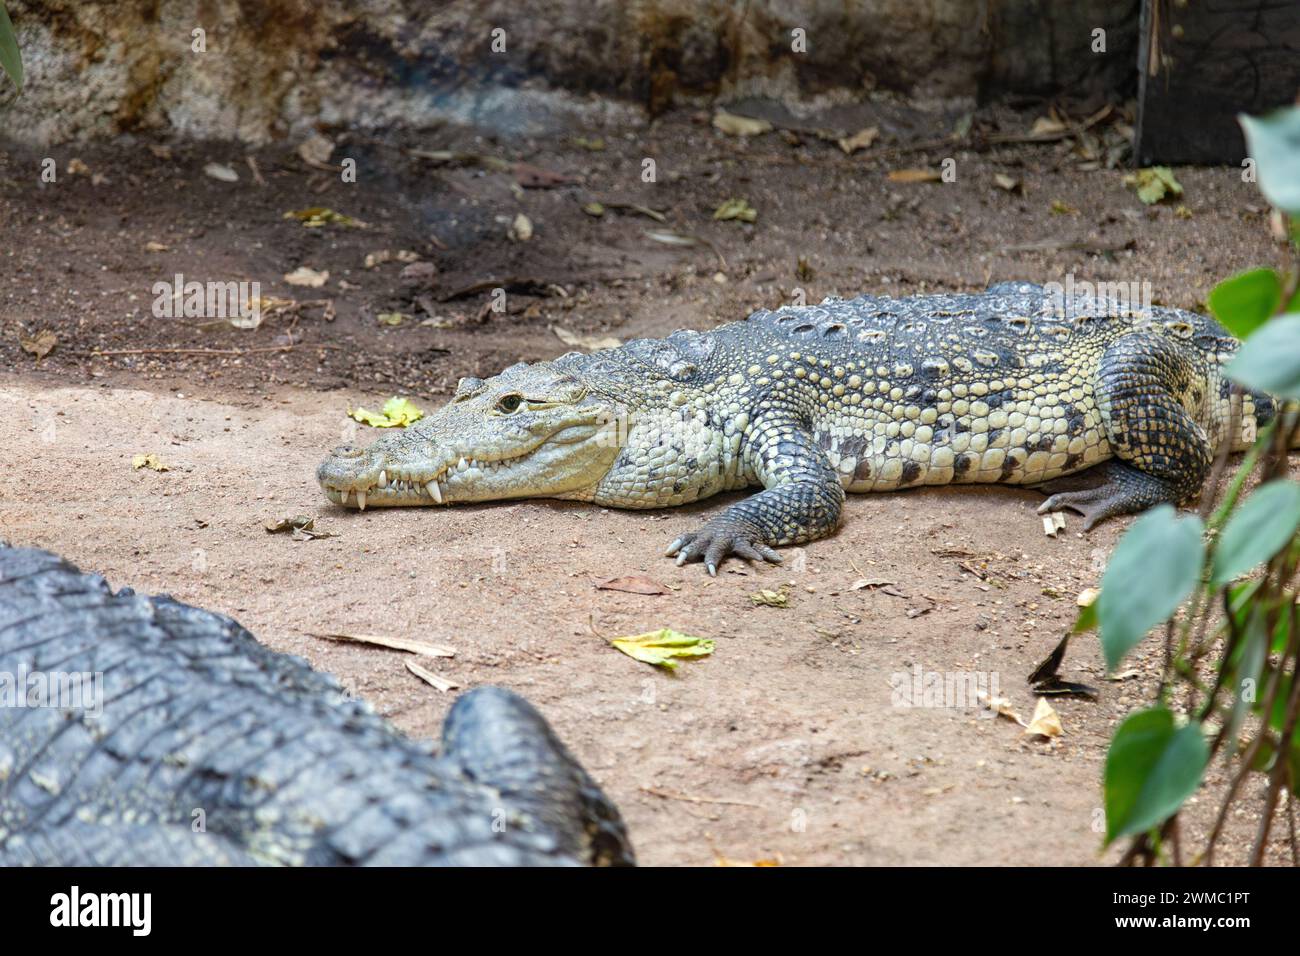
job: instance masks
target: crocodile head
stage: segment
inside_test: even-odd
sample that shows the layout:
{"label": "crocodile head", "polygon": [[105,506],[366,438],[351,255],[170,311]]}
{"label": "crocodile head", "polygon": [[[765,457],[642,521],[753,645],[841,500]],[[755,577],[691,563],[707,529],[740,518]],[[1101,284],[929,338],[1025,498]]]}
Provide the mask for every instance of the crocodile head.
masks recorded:
{"label": "crocodile head", "polygon": [[403,430],[388,433],[366,448],[346,444],[335,449],[317,469],[317,480],[331,501],[351,507],[430,505],[530,497],[585,497],[606,476],[618,455],[617,411],[611,401],[590,391],[583,382],[544,363],[515,366],[490,379],[462,378],[450,403]]}

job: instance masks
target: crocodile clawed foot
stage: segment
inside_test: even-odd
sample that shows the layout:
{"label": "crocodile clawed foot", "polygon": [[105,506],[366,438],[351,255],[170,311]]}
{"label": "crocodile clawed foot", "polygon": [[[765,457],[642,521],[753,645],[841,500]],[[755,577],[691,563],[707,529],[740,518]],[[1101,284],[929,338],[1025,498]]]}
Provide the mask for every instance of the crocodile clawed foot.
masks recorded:
{"label": "crocodile clawed foot", "polygon": [[1078,513],[1084,517],[1084,530],[1089,531],[1100,521],[1117,514],[1124,513],[1127,509],[1124,503],[1116,493],[1103,487],[1084,491],[1063,492],[1050,496],[1038,509],[1038,514],[1046,514],[1067,509]]}
{"label": "crocodile clawed foot", "polygon": [[[1139,512],[1162,502],[1177,502],[1179,495],[1175,486],[1169,481],[1141,471],[1124,462],[1110,460],[1079,476],[1072,476],[1047,482],[1039,489],[1051,495],[1038,509],[1039,514],[1069,509],[1084,516],[1084,530],[1088,531],[1108,517]],[[1092,487],[1080,487],[1081,482],[1089,480],[1094,483]]]}
{"label": "crocodile clawed foot", "polygon": [[748,531],[731,527],[713,527],[706,525],[700,532],[684,534],[673,541],[664,554],[669,557],[675,556],[678,567],[691,560],[702,560],[710,576],[716,576],[718,565],[729,555],[735,555],[748,561],[766,561],[777,563],[782,561],[781,555]]}

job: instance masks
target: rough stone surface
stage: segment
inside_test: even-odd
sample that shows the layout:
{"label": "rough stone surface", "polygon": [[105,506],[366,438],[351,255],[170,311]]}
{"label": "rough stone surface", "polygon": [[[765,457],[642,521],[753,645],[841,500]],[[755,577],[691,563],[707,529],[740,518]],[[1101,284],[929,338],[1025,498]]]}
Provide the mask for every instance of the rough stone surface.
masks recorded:
{"label": "rough stone surface", "polygon": [[[1083,77],[1131,71],[1135,0],[1050,5],[1031,0],[866,0],[851,5],[829,0],[635,0],[628,2],[557,0],[453,0],[440,4],[409,0],[8,0],[28,69],[28,88],[20,98],[0,92],[0,130],[23,141],[49,143],[145,130],[259,143],[299,134],[318,122],[377,128],[399,124],[421,127],[447,120],[474,122],[507,134],[540,132],[577,116],[588,122],[612,112],[626,120],[656,113],[675,103],[763,94],[790,103],[829,93],[843,97],[879,87],[923,97],[952,97],[1008,88],[1040,92],[1068,86]],[[1088,26],[1115,25],[1112,53],[1101,59],[1088,52]],[[805,30],[806,52],[793,52],[794,30]],[[194,30],[205,30],[206,52],[194,52]],[[504,51],[493,52],[493,30],[504,30]]]}

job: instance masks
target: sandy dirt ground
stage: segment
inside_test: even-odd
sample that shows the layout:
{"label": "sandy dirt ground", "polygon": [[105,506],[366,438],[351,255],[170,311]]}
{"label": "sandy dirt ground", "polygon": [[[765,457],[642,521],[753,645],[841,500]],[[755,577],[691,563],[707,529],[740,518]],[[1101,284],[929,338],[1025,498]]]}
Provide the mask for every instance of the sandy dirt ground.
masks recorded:
{"label": "sandy dirt ground", "polygon": [[[891,679],[974,672],[1028,716],[1035,704],[1025,678],[1074,621],[1074,595],[1095,583],[1126,521],[1045,537],[1032,490],[963,488],[850,498],[841,532],[760,569],[730,562],[716,580],[660,557],[666,544],[727,501],[645,514],[554,502],[348,512],[324,502],[312,474],[324,451],[361,431],[344,411],[401,393],[430,406],[460,377],[567,351],[550,327],[622,338],[710,326],[786,300],[796,285],[820,296],[980,288],[998,279],[1150,281],[1157,302],[1196,307],[1219,276],[1276,259],[1259,199],[1235,170],[1178,170],[1184,206],[1141,207],[1117,170],[1088,168],[1087,141],[927,150],[907,147],[945,134],[953,118],[893,110],[838,119],[848,129],[879,122],[885,148],[850,157],[809,134],[736,141],[684,112],[639,131],[575,131],[606,139],[602,152],[556,140],[511,146],[450,132],[418,143],[351,142],[366,158],[355,186],[303,165],[288,147],[255,154],[268,186],[257,186],[238,146],[129,142],[57,153],[61,172],[75,155],[89,171],[37,186],[40,155],[0,146],[0,361],[0,538],[56,551],[114,582],[230,613],[272,648],[305,656],[412,734],[433,736],[452,699],[407,674],[401,653],[319,640],[312,632],[378,633],[422,638],[456,648],[436,669],[462,687],[498,683],[529,696],[621,807],[644,864],[691,864],[778,859],[788,864],[1088,864],[1103,862],[1099,780],[1107,742],[1118,721],[1154,691],[1157,648],[1144,645],[1124,680],[1106,681],[1095,638],[1076,640],[1062,674],[1100,688],[1100,700],[1055,699],[1066,735],[1048,742],[970,706],[900,707]],[[179,272],[201,279],[259,279],[268,295],[331,299],[334,319],[313,306],[247,331],[151,316],[151,284]],[[663,627],[716,639],[715,654],[664,674],[612,650],[607,639]],[[512,190],[510,174],[428,165],[401,150],[409,145],[485,153],[573,175],[578,184]],[[323,204],[368,222],[369,228],[305,230],[283,212]],[[408,248],[437,266],[437,280],[403,281],[400,261],[365,269],[366,254]],[[957,183],[891,184],[891,168],[934,167],[951,152],[957,159]],[[334,536],[305,542],[265,532],[264,523],[304,512]],[[670,593],[650,597],[596,589],[594,583],[620,574],[652,577]],[[1224,863],[1243,860],[1256,808],[1248,799],[1230,825]],[[1189,806],[1188,828],[1203,827],[1224,781],[1217,767]],[[712,221],[717,203],[740,194],[759,211],[754,225]],[[303,264],[333,275],[323,290],[293,289],[279,277]],[[691,249],[661,245],[644,230],[675,229],[709,240]],[[45,329],[58,335],[56,348],[39,362],[19,344]],[[508,312],[488,313],[485,281],[510,285]],[[200,171],[211,160],[239,167],[239,184],[218,183]],[[1033,117],[988,115],[976,130],[1025,129]],[[753,592],[786,586],[789,608],[755,606]],[[511,242],[505,231],[520,211],[535,224],[531,241]],[[666,224],[608,208],[614,200],[662,210]],[[660,181],[639,181],[642,157],[659,157]],[[155,454],[170,470],[132,469],[136,454]],[[408,315],[398,327],[375,321],[390,310]],[[581,210],[597,198],[608,207],[600,219]],[[996,186],[997,173],[1021,182],[1015,193]]]}

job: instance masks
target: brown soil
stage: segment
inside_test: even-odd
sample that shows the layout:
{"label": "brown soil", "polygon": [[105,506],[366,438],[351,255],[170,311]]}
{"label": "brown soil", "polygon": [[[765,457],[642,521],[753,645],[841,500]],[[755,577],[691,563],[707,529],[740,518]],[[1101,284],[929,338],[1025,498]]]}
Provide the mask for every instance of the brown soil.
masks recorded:
{"label": "brown soil", "polygon": [[[1218,277],[1274,259],[1260,200],[1234,169],[1179,169],[1186,209],[1141,207],[1118,170],[1079,170],[1072,142],[956,151],[957,183],[890,184],[888,169],[937,165],[948,151],[845,154],[810,136],[794,147],[776,135],[741,142],[679,112],[644,130],[599,130],[609,148],[590,152],[565,139],[503,145],[454,132],[413,141],[348,141],[338,153],[358,158],[358,185],[306,166],[288,148],[255,154],[267,186],[256,186],[238,146],[175,144],[166,160],[139,141],[55,151],[60,182],[38,187],[41,155],[0,148],[0,317],[0,455],[0,538],[53,550],[121,585],[162,592],[233,615],[273,648],[306,656],[415,735],[433,735],[451,700],[406,673],[400,653],[317,640],[319,630],[415,636],[454,646],[458,655],[436,668],[463,686],[500,683],[533,699],[624,811],[643,863],[676,864],[778,857],[791,864],[1089,864],[1118,854],[1099,855],[1099,777],[1108,737],[1125,713],[1149,699],[1159,663],[1154,645],[1143,646],[1127,680],[1106,682],[1094,639],[1076,640],[1064,672],[1101,688],[1101,701],[1056,700],[1066,735],[1050,744],[968,707],[894,707],[890,675],[922,671],[991,673],[1026,718],[1035,704],[1024,679],[1073,621],[1075,593],[1094,583],[1125,522],[1047,539],[1035,514],[1036,492],[1006,489],[940,489],[851,499],[842,531],[773,569],[729,564],[716,580],[660,558],[664,545],[725,502],[649,514],[546,501],[434,510],[344,511],[324,503],[311,474],[322,454],[355,428],[344,409],[401,393],[433,405],[459,377],[567,351],[550,327],[625,338],[710,326],[783,301],[800,285],[809,295],[976,289],[1001,278],[1150,281],[1158,301],[1195,308]],[[260,279],[264,295],[332,299],[332,322],[317,307],[243,331],[151,317],[152,284],[179,272],[198,280]],[[605,639],[666,626],[717,639],[716,653],[668,675],[613,651]],[[510,174],[433,165],[403,153],[401,145],[484,153],[580,176],[583,184],[513,192]],[[840,120],[848,130],[879,121],[887,137],[939,138],[950,118],[895,112]],[[366,253],[411,249],[438,265],[436,288],[404,286],[400,261],[364,269]],[[337,537],[302,542],[263,531],[264,521],[304,512]],[[283,212],[328,205],[370,226],[306,230]],[[673,590],[661,597],[596,590],[592,582],[622,574],[650,576]],[[485,311],[487,292],[448,295],[479,282],[519,278],[504,314]],[[712,209],[732,195],[747,198],[760,214],[755,225],[712,221]],[[611,208],[598,220],[580,208],[594,198],[663,209],[667,225]],[[1232,823],[1225,863],[1243,860],[1256,808],[1250,801]],[[1007,251],[1013,245],[1075,238],[1121,251]],[[280,278],[302,264],[332,273],[324,290],[293,289]],[[683,250],[646,239],[645,228],[688,231],[713,243]],[[18,342],[46,328],[59,336],[54,352],[37,362]],[[1217,768],[1188,816],[1202,827],[1224,778]],[[790,585],[790,608],[755,607],[751,593]],[[220,183],[201,172],[213,160],[239,169],[239,183]],[[535,224],[530,242],[505,237],[518,211]],[[155,453],[170,471],[132,470],[132,455]],[[657,159],[658,183],[641,183],[641,158]],[[1023,194],[997,188],[996,172],[1023,180]],[[377,324],[377,313],[410,315],[396,328]],[[1004,129],[1023,129],[1031,117],[1000,117]],[[64,172],[75,155],[90,173]]]}

